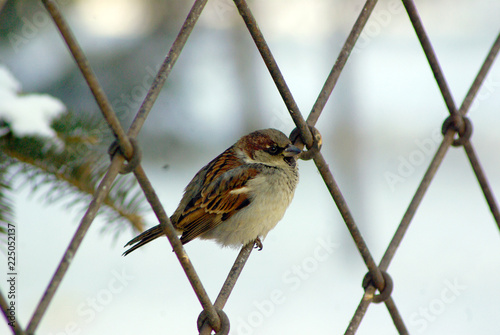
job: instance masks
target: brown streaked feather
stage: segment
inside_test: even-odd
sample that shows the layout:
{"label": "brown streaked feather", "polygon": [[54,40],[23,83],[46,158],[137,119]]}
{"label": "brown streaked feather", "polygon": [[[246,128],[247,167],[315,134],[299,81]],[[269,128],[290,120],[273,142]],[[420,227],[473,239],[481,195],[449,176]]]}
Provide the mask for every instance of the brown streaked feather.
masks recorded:
{"label": "brown streaked feather", "polygon": [[240,161],[235,154],[234,149],[235,148],[231,147],[225,151],[213,160],[207,165],[207,173],[205,177],[205,181],[204,185],[208,185],[218,178],[224,173],[228,171],[238,167],[242,165],[241,159]]}
{"label": "brown streaked feather", "polygon": [[206,232],[215,227],[222,222],[221,219],[221,215],[211,214],[207,213],[204,209],[200,209],[195,212],[199,215],[196,220],[189,223],[183,231],[182,235],[180,239],[183,244],[185,244],[194,239],[205,232]]}
{"label": "brown streaked feather", "polygon": [[183,231],[181,242],[186,243],[200,235],[214,228],[223,221],[228,219],[240,209],[250,204],[251,199],[248,197],[248,193],[243,189],[249,180],[255,178],[259,173],[258,169],[248,167],[242,168],[236,168],[218,174],[218,178],[214,179],[207,188],[203,190],[197,200],[191,206],[187,207],[181,215],[175,226]]}
{"label": "brown streaked feather", "polygon": [[[179,207],[174,214],[174,225],[181,229],[183,227],[178,227],[177,223],[181,221],[192,211],[197,211],[199,201],[202,196],[201,194],[203,185],[209,185],[224,173],[237,167],[242,166],[242,162],[237,158],[234,152],[234,145],[215,158],[199,171],[187,187],[183,198],[190,197],[190,201],[182,209],[181,204]],[[199,186],[190,190],[190,186],[196,178],[202,179],[198,182]]]}

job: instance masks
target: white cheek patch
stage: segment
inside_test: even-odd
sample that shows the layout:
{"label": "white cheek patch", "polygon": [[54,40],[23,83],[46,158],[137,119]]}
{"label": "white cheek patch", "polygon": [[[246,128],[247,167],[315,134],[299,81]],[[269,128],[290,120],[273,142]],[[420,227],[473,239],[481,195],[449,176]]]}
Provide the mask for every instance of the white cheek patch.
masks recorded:
{"label": "white cheek patch", "polygon": [[247,156],[244,156],[243,159],[245,163],[250,164],[258,163],[258,162],[251,158]]}

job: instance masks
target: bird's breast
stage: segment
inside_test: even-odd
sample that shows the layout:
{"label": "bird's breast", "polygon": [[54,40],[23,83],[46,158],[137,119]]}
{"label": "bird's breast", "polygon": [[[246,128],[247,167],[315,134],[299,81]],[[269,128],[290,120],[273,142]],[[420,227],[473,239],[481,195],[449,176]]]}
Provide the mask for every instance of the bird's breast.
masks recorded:
{"label": "bird's breast", "polygon": [[274,228],[282,218],[293,197],[298,180],[298,174],[278,169],[273,169],[268,171],[265,171],[246,183],[245,188],[249,197],[250,204],[210,231],[204,234],[203,238],[215,239],[221,244],[225,246],[240,246],[254,240],[258,237],[265,238],[269,231]]}

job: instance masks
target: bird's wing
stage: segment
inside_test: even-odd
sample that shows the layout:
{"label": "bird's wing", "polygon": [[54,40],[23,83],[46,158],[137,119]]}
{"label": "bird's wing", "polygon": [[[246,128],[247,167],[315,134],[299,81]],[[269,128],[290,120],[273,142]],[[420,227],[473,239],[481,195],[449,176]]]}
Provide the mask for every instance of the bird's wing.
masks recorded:
{"label": "bird's wing", "polygon": [[202,189],[200,193],[190,201],[177,221],[176,227],[183,231],[181,241],[185,243],[210,230],[222,222],[228,219],[239,210],[249,205],[251,201],[249,196],[247,182],[257,176],[260,172],[255,168],[250,168],[247,166],[241,166],[222,172],[219,171],[206,188]]}

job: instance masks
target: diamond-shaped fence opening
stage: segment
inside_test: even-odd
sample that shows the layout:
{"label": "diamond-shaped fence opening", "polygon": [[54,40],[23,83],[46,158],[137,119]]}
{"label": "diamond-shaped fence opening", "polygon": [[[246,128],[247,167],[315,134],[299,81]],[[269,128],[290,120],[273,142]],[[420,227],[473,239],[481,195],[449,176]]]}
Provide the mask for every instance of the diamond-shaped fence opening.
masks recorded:
{"label": "diamond-shaped fence opening", "polygon": [[[425,269],[425,264],[409,264],[398,278],[391,277],[390,266],[405,238],[413,219],[421,207],[440,166],[446,161],[446,154],[454,147],[462,147],[492,215],[491,225],[500,225],[500,215],[493,192],[474,145],[473,130],[474,119],[467,115],[497,56],[500,46],[500,34],[492,43],[492,47],[484,52],[484,59],[461,102],[454,99],[447,79],[414,2],[406,0],[402,2],[430,68],[449,115],[433,126],[443,134],[438,143],[427,138],[415,141],[419,149],[400,161],[401,174],[391,173],[383,175],[390,186],[401,181],[427,157],[428,166],[399,221],[392,238],[388,242],[383,254],[374,256],[367,243],[364,231],[369,223],[360,227],[350,208],[350,195],[342,193],[323,152],[329,145],[321,136],[321,126],[316,127],[349,59],[368,48],[367,41],[375,35],[377,26],[367,24],[368,20],[375,18],[379,24],[378,29],[390,19],[390,11],[374,11],[377,1],[366,1],[346,39],[337,58],[308,114],[300,109],[287,83],[251,9],[252,4],[242,0],[235,0],[234,3],[267,68],[296,127],[290,136],[297,145],[305,148],[301,156],[305,164],[314,164],[347,228],[367,270],[359,279],[364,291],[360,291],[360,298],[352,297],[351,301],[331,302],[341,309],[354,307],[352,318],[345,326],[345,334],[355,334],[373,303],[385,305],[387,321],[391,319],[398,333],[407,334],[409,328],[421,331],[446,311],[447,306],[457,299],[465,285],[455,278],[446,278],[436,299],[425,303],[416,311],[400,310],[403,297],[411,297],[403,292],[394,295],[394,288],[411,280],[414,273]],[[25,327],[20,326],[18,313],[11,331],[17,334],[35,334],[46,313],[51,313],[50,304],[65,276],[106,195],[118,174],[133,172],[165,233],[169,240],[202,309],[197,325],[200,334],[209,334],[213,329],[219,334],[228,334],[230,325],[235,324],[224,308],[253,248],[253,243],[242,248],[216,299],[212,301],[180,241],[156,193],[155,188],[140,162],[140,145],[135,140],[178,59],[206,5],[206,0],[195,1],[178,35],[160,68],[130,128],[125,132],[83,52],[55,1],[44,0],[43,4],[55,23],[94,96],[105,119],[116,138],[120,154],[114,154],[109,168],[80,223],[49,284]],[[273,290],[268,298],[252,302],[258,312],[246,319],[244,326],[232,328],[232,333],[252,333],[264,317],[271,317],[277,306],[287,301],[280,290]],[[280,278],[299,285],[309,274],[293,267]],[[304,269],[312,269],[322,260],[318,249],[314,249],[316,258],[304,258],[302,265]],[[2,291],[0,305],[5,316],[9,321],[9,302],[6,293]],[[297,315],[290,315],[288,322],[301,324],[300,314],[304,313],[302,305],[294,308]],[[255,291],[259,290],[258,284],[269,277],[262,273],[255,276]],[[313,311],[321,320],[329,320],[328,313],[336,313],[333,309],[326,314],[321,310]],[[461,271],[469,271],[456,259],[447,259],[442,262],[457,264]],[[434,231],[429,231],[426,240],[418,241],[422,249],[433,237]],[[449,194],[450,199],[458,198],[455,192],[468,192],[458,187]],[[443,212],[449,211],[449,202],[443,200]],[[425,96],[421,102],[417,109],[426,109]],[[495,143],[489,146],[489,154],[495,154]],[[304,222],[308,229],[314,229],[314,222]],[[220,2],[214,5],[228,8],[228,2]],[[331,288],[322,286],[317,289],[328,293]],[[142,308],[132,300],[129,308]],[[387,4],[390,9],[399,4],[394,1]],[[176,306],[172,306],[168,313],[175,313]],[[165,324],[165,332],[169,334],[169,325]],[[303,203],[305,211],[312,206]],[[380,205],[383,199],[373,199]],[[487,322],[494,324],[495,320],[490,318]],[[124,324],[130,320],[116,320]],[[400,286],[411,290],[411,285]],[[414,106],[408,106],[408,110],[415,110]],[[360,101],[364,97],[352,97]],[[446,249],[448,241],[442,241]],[[331,277],[332,287],[336,279]],[[408,61],[404,66],[412,66]],[[298,245],[305,241],[297,240]],[[293,273],[296,277],[286,276]]]}

